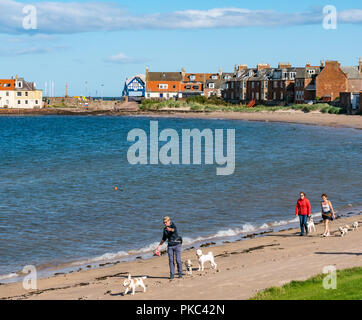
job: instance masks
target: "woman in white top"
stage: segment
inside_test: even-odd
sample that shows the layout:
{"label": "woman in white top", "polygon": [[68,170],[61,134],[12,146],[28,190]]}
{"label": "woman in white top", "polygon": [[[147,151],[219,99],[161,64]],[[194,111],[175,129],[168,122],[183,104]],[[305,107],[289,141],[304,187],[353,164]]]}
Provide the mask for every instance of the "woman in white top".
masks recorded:
{"label": "woman in white top", "polygon": [[321,206],[322,212],[322,216],[325,226],[325,231],[323,235],[323,237],[327,237],[330,236],[329,223],[329,221],[331,221],[335,219],[335,213],[332,204],[328,199],[328,198],[327,194],[323,194],[322,197]]}

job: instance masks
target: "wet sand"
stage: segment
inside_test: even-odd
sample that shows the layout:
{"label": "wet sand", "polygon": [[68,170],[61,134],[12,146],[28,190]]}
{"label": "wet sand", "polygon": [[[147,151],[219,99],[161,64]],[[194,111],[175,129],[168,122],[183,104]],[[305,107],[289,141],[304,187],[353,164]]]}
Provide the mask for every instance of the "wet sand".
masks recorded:
{"label": "wet sand", "polygon": [[[23,289],[22,283],[6,284],[0,285],[0,299],[63,299],[76,300],[83,299],[96,300],[100,299],[113,300],[190,300],[194,299],[229,300],[248,299],[258,291],[273,286],[279,286],[294,280],[304,280],[312,276],[322,273],[323,267],[332,265],[339,269],[362,266],[362,215],[334,220],[331,225],[331,238],[322,238],[323,224],[316,224],[317,231],[312,233],[309,237],[300,237],[298,228],[269,234],[253,239],[224,244],[219,246],[202,248],[205,254],[210,250],[214,253],[217,270],[211,269],[208,263],[204,272],[197,271],[197,260],[194,249],[184,250],[182,254],[182,260],[191,259],[194,271],[191,276],[185,274],[183,279],[168,280],[169,270],[167,256],[155,257],[151,259],[120,263],[106,267],[58,275],[38,280],[38,289],[27,291]],[[125,290],[122,284],[129,272],[133,276],[147,276],[145,283],[147,287],[146,293],[138,286],[135,296],[123,294]],[[350,232],[342,238],[337,230],[339,226],[350,225],[355,221],[359,221],[360,228]]]}
{"label": "wet sand", "polygon": [[192,118],[207,119],[226,119],[250,121],[273,122],[296,123],[313,125],[362,129],[362,116],[354,115],[345,115],[325,114],[318,112],[305,113],[301,111],[293,110],[283,110],[272,112],[267,111],[259,112],[198,112],[176,109],[166,109],[155,111],[144,111],[138,110],[138,105],[135,103],[130,103],[125,107],[121,107],[117,110],[101,110],[61,109],[56,108],[35,110],[18,110],[6,109],[0,110],[0,116],[28,116],[51,115],[59,115],[66,116],[70,115],[77,116],[137,116],[162,117]]}
{"label": "wet sand", "polygon": [[165,112],[145,112],[141,114],[153,117],[166,117],[189,118],[212,119],[221,119],[240,120],[249,121],[272,122],[277,122],[292,123],[314,125],[323,126],[338,127],[353,128],[362,130],[362,116],[354,115],[347,115],[325,114],[318,112],[305,113],[301,111],[295,111],[291,110],[271,112],[252,112],[248,113],[236,112],[205,112],[201,113],[169,111]]}

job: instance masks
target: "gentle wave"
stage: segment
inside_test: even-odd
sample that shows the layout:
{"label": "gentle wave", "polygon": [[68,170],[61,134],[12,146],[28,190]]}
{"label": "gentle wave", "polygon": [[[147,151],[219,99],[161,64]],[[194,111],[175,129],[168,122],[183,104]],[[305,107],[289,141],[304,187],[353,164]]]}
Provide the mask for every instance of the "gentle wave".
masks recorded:
{"label": "gentle wave", "polygon": [[18,277],[19,275],[15,273],[9,273],[11,274],[0,275],[0,280],[5,280]]}

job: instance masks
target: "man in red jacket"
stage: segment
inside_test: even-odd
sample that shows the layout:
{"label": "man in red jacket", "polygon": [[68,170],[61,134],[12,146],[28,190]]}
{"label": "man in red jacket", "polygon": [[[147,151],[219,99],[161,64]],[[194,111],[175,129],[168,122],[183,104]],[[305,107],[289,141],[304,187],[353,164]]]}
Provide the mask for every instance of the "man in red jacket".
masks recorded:
{"label": "man in red jacket", "polygon": [[300,192],[300,199],[298,199],[296,207],[296,216],[300,215],[299,216],[301,232],[300,236],[304,236],[304,227],[305,229],[306,235],[308,235],[308,218],[310,217],[311,213],[311,207],[310,203],[308,199],[306,199],[306,196],[304,192]]}

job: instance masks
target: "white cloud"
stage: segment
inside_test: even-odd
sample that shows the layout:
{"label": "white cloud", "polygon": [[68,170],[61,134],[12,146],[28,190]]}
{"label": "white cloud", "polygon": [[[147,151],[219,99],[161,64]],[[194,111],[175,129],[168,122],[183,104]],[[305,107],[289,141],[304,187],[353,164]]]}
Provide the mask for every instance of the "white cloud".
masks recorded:
{"label": "white cloud", "polygon": [[[130,13],[115,3],[95,2],[41,2],[33,3],[37,10],[37,30],[24,30],[22,26],[24,15],[22,11],[26,4],[13,0],[0,0],[0,33],[16,34],[23,33],[64,34],[74,33],[103,31],[159,29],[195,29],[206,28],[251,27],[259,26],[268,27],[321,24],[323,20],[322,7],[304,12],[287,12],[283,13],[272,10],[251,10],[239,8],[217,8],[206,10],[188,10],[163,13],[136,15]],[[362,23],[362,10],[352,9],[339,12],[339,23]]]}
{"label": "white cloud", "polygon": [[123,53],[119,53],[119,54],[111,56],[106,59],[105,58],[105,62],[121,64],[133,64],[144,63],[148,61],[147,59],[129,57]]}

